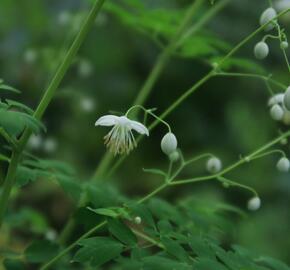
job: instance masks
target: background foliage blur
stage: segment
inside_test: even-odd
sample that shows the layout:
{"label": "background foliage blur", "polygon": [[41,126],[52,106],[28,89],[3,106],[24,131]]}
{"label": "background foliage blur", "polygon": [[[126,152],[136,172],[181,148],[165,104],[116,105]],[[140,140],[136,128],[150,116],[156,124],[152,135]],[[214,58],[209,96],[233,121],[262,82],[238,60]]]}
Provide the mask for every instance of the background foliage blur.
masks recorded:
{"label": "background foliage blur", "polygon": [[[122,23],[118,17],[105,9],[101,14],[59,90],[44,119],[48,131],[40,137],[31,138],[29,146],[35,154],[72,163],[81,182],[90,178],[106,150],[101,141],[107,130],[93,127],[96,118],[111,111],[125,112],[133,101],[155,61],[160,49],[147,35]],[[187,157],[210,151],[220,157],[225,165],[229,165],[243,155],[262,145],[278,134],[279,129],[287,128],[278,125],[270,118],[267,103],[269,97],[266,87],[260,80],[240,78],[214,78],[203,86],[171,114],[168,119],[179,141],[179,146]],[[47,84],[88,9],[90,1],[70,0],[37,0],[21,1],[1,0],[0,17],[0,77],[23,92],[18,98],[31,107],[36,106]],[[242,167],[231,174],[231,178],[255,188],[262,198],[262,209],[243,218],[236,218],[234,229],[226,236],[228,241],[244,245],[253,250],[290,262],[290,243],[288,238],[290,225],[290,187],[289,174],[278,173],[275,167],[277,156],[271,156]],[[49,182],[41,181],[30,184],[14,194],[14,209],[22,209],[20,219],[24,219],[32,206],[35,219],[31,231],[49,229],[58,233],[69,216],[73,202],[64,195],[59,187]],[[166,158],[160,150],[160,140],[165,130],[160,125],[129,157],[110,181],[130,197],[145,194],[159,183],[159,178],[143,173],[142,168],[155,167],[166,168]],[[156,107],[159,114],[204,74],[210,69],[210,60],[215,54],[215,50],[204,53],[197,53],[192,57],[173,56],[146,104],[149,108]],[[266,0],[234,0],[201,31],[211,31],[221,40],[233,45],[257,28],[260,14],[268,5]],[[224,189],[215,182],[182,187],[166,191],[162,195],[172,203],[192,193],[204,200],[215,200],[229,202],[245,210],[249,194],[239,189]],[[261,35],[253,40],[240,51],[238,56],[255,61],[258,66],[252,66],[252,71],[269,73],[285,84],[289,84],[289,75],[278,43],[270,42],[270,57],[258,64],[253,56],[253,46],[261,39]],[[143,3],[150,9],[165,8],[171,10],[181,10],[189,2],[185,0],[147,0]],[[25,246],[30,236],[19,226],[15,246]],[[205,172],[204,162],[187,169],[187,175],[194,176]],[[290,16],[282,20],[289,38]],[[289,155],[289,145],[282,147]],[[202,12],[211,7],[207,2]],[[22,220],[15,219],[15,224],[22,224]]]}

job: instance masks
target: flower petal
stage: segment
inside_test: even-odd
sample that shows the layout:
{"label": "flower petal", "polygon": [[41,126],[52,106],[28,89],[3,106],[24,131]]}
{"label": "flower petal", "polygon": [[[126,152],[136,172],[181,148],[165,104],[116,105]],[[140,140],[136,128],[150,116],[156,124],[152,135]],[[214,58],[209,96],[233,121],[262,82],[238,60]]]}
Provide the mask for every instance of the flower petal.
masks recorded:
{"label": "flower petal", "polygon": [[116,124],[119,118],[118,116],[112,115],[106,115],[101,117],[96,121],[95,126],[112,126]]}
{"label": "flower petal", "polygon": [[147,128],[142,124],[136,121],[130,120],[130,124],[131,128],[141,134],[147,134],[145,135],[149,136],[149,132]]}

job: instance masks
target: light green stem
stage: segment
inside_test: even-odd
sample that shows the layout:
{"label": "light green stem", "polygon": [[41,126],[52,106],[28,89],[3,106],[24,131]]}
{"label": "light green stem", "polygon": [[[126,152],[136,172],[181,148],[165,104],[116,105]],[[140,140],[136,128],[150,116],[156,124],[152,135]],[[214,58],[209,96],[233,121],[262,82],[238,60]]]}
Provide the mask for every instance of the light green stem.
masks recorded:
{"label": "light green stem", "polygon": [[[51,101],[58,87],[71,64],[74,58],[85,38],[88,32],[93,25],[96,17],[105,1],[106,0],[97,0],[93,6],[87,18],[83,24],[79,32],[70,48],[67,53],[63,61],[57,70],[55,75],[50,83],[41,100],[33,116],[37,119],[41,119],[43,115]],[[11,159],[1,195],[0,200],[0,227],[2,223],[4,215],[6,211],[11,191],[16,179],[16,174],[17,166],[21,157],[23,151],[31,134],[31,130],[26,129],[20,139],[17,149],[12,151]]]}

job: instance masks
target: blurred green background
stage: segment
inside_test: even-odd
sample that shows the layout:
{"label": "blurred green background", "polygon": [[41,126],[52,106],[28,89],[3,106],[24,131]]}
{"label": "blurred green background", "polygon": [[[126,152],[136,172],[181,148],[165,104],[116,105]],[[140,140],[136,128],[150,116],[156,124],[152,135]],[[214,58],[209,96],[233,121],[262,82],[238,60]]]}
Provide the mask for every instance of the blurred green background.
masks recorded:
{"label": "blurred green background", "polygon": [[[96,118],[111,111],[124,112],[129,108],[155,62],[161,49],[147,36],[125,25],[113,14],[103,10],[64,80],[44,118],[48,132],[30,140],[29,149],[39,156],[66,161],[74,165],[81,182],[90,178],[106,150],[101,139],[107,132],[106,128],[94,128]],[[210,151],[222,159],[225,166],[234,162],[242,155],[254,150],[278,135],[279,130],[286,130],[287,126],[279,125],[270,118],[267,103],[269,96],[265,84],[259,80],[243,78],[213,78],[190,97],[167,118],[178,139],[179,146],[187,157]],[[72,0],[37,0],[21,1],[1,0],[0,17],[0,75],[6,82],[22,91],[19,99],[34,109],[60,60],[75,34],[90,5],[90,1]],[[289,239],[290,225],[290,183],[289,174],[280,174],[275,167],[278,157],[274,155],[241,167],[229,175],[233,180],[252,186],[257,190],[262,200],[262,208],[246,217],[235,220],[235,229],[227,235],[228,241],[244,245],[250,249],[290,262],[290,243]],[[164,126],[158,126],[125,161],[115,175],[109,180],[131,198],[147,193],[159,184],[159,178],[143,173],[142,168],[166,168],[167,160],[160,149],[160,141],[165,131]],[[146,108],[157,107],[160,114],[179,96],[210,69],[207,54],[190,58],[173,56],[146,103]],[[59,232],[70,215],[73,203],[56,185],[46,182],[35,182],[15,194],[15,209],[31,208],[40,213],[52,229]],[[201,31],[212,31],[220,39],[233,45],[258,27],[259,16],[268,5],[266,0],[234,0]],[[245,209],[250,194],[240,189],[224,189],[216,183],[207,183],[175,188],[164,192],[162,196],[173,202],[192,193],[205,200],[217,199]],[[289,76],[278,42],[270,42],[270,56],[261,63],[266,72],[285,84],[289,84]],[[183,0],[143,0],[148,9],[162,8],[172,10],[184,8],[190,2]],[[253,60],[253,47],[262,38],[262,34],[255,38],[239,51],[238,56]],[[206,173],[204,161],[187,169],[185,176],[196,176]],[[26,245],[30,235],[20,228],[15,246],[20,248]],[[286,16],[281,22],[289,35],[290,18]],[[211,7],[207,1],[195,20]],[[289,155],[289,146],[280,146]]]}

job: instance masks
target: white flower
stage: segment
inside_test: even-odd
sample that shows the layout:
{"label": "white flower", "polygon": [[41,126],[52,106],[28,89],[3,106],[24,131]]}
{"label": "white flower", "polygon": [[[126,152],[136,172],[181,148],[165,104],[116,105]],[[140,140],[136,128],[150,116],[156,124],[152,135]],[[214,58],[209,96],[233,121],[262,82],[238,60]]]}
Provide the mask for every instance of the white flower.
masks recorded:
{"label": "white flower", "polygon": [[249,210],[254,211],[258,210],[261,206],[261,201],[259,197],[255,197],[251,198],[248,202],[248,205],[247,206]]}
{"label": "white flower", "polygon": [[100,117],[96,122],[94,126],[114,126],[111,130],[104,138],[105,144],[114,155],[128,153],[134,149],[137,145],[132,130],[134,130],[141,134],[145,134],[149,137],[149,132],[147,128],[142,124],[136,121],[131,120],[124,116],[119,117],[114,115],[108,115]]}

